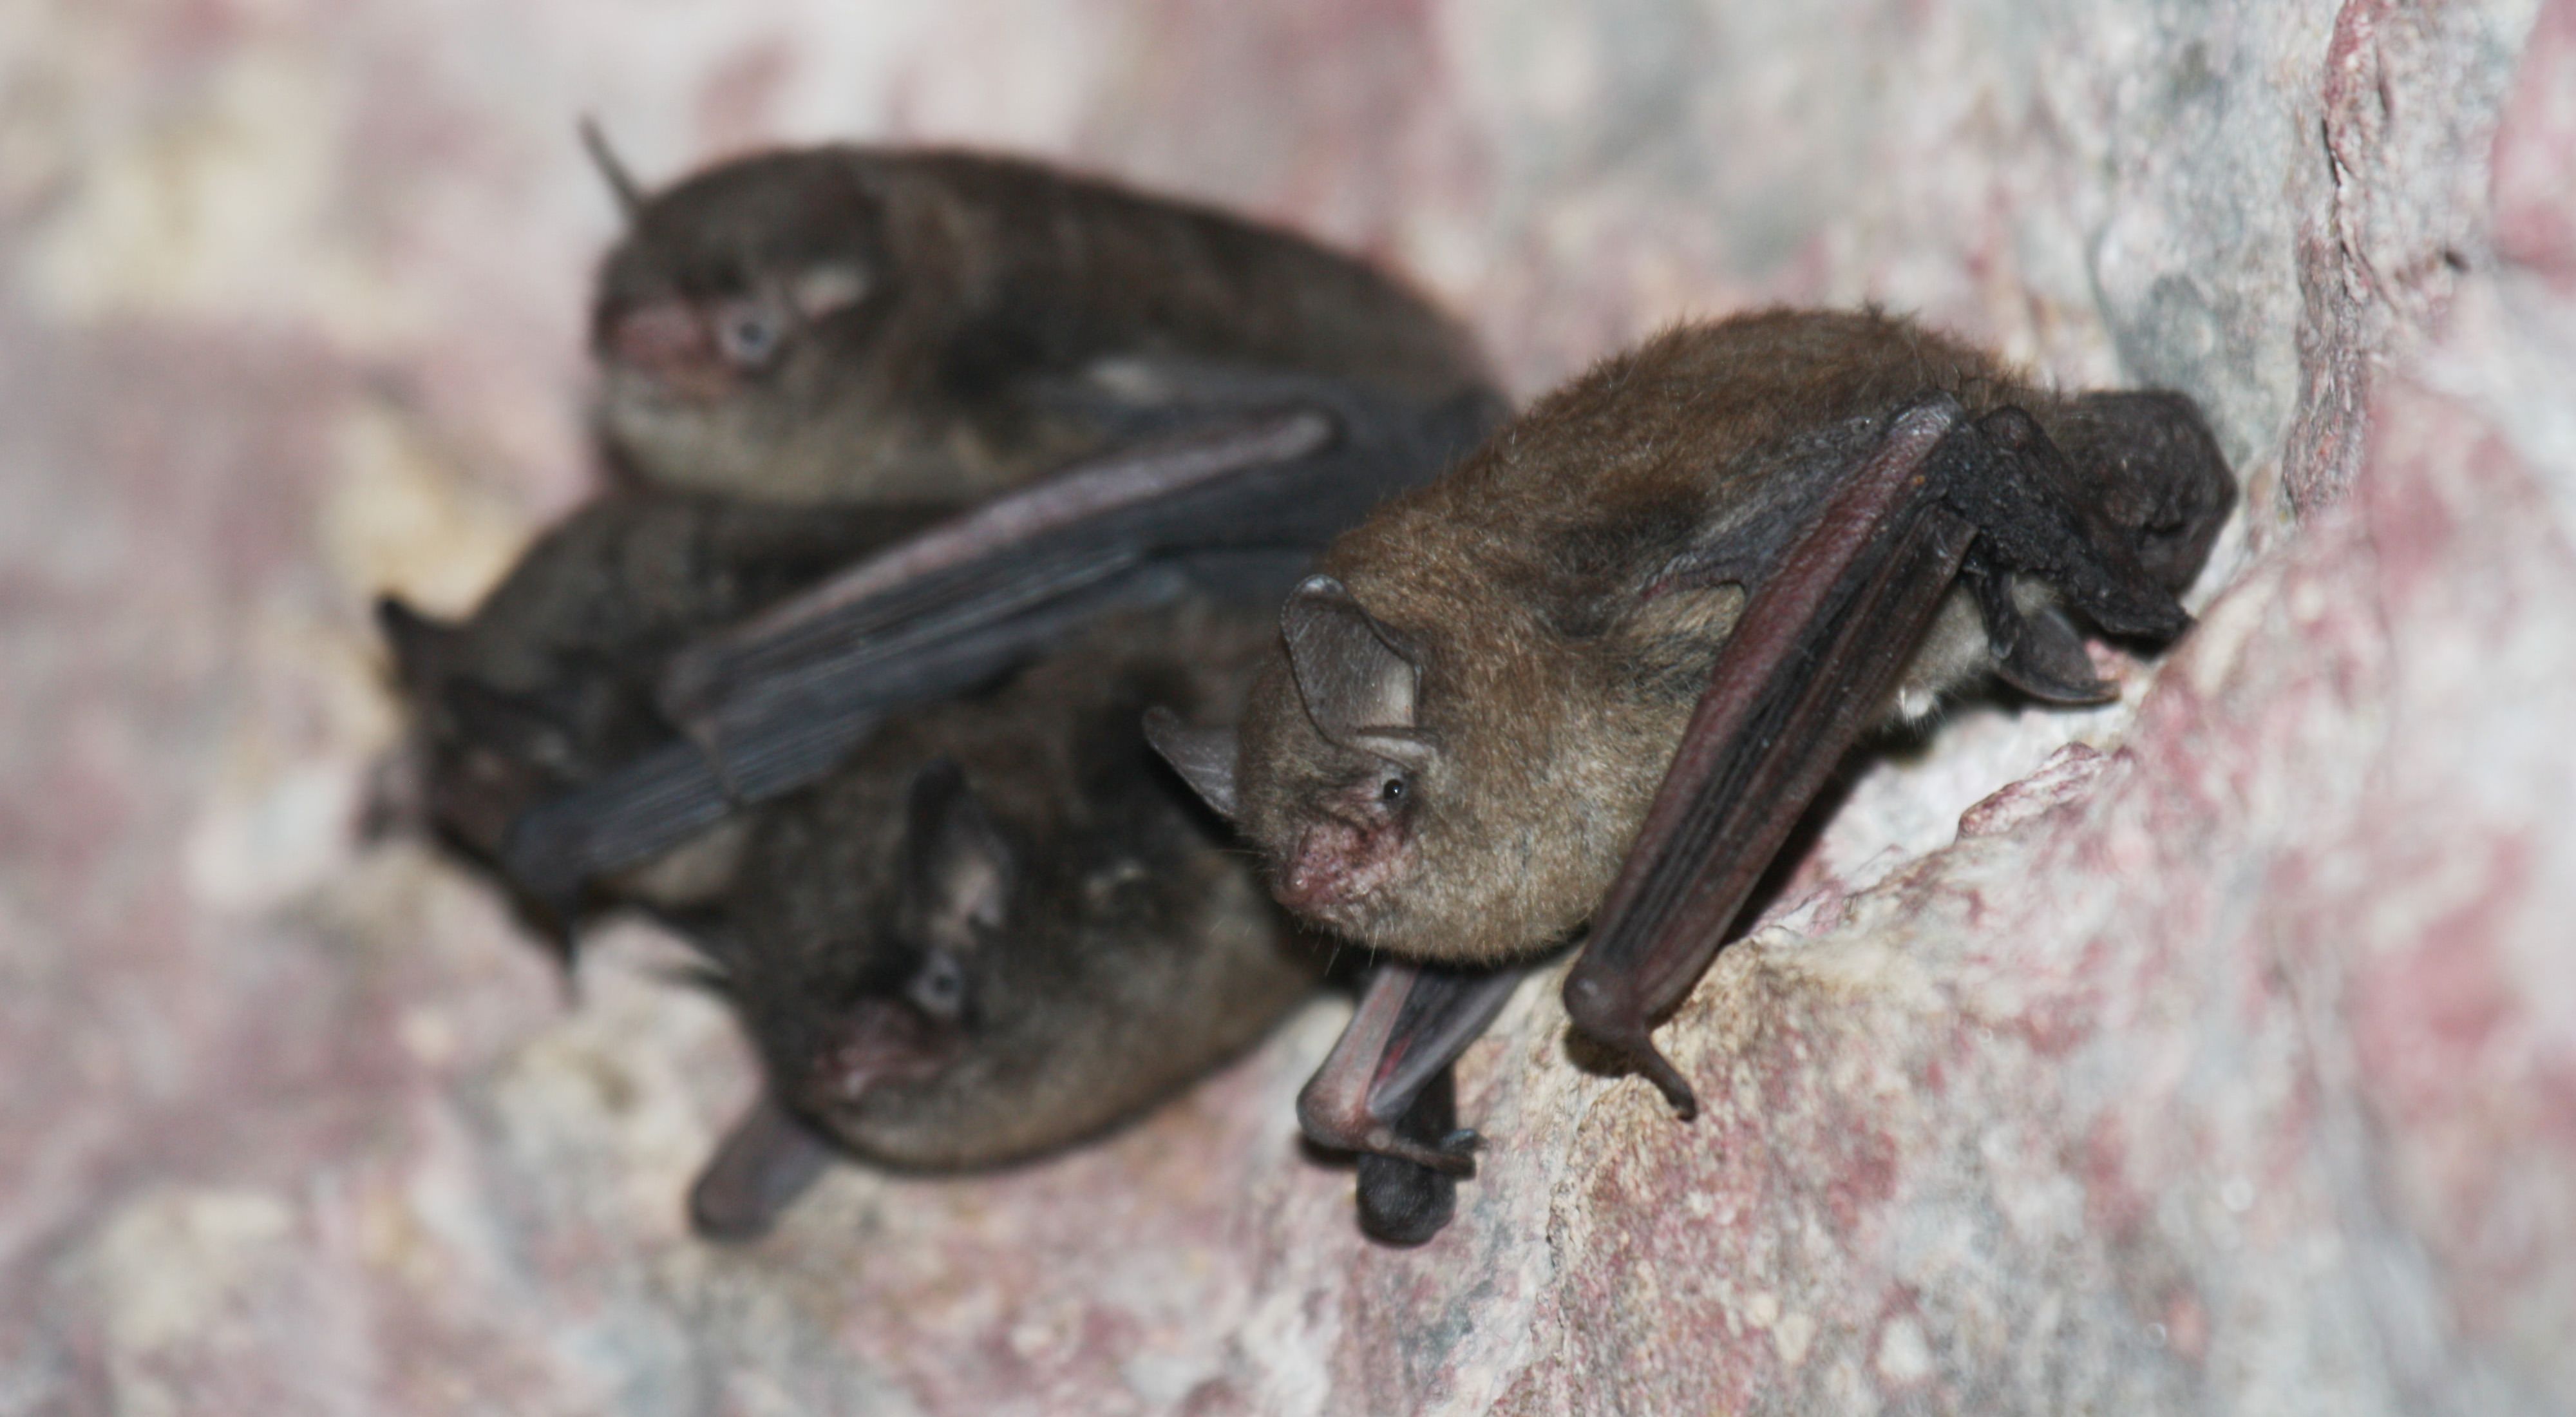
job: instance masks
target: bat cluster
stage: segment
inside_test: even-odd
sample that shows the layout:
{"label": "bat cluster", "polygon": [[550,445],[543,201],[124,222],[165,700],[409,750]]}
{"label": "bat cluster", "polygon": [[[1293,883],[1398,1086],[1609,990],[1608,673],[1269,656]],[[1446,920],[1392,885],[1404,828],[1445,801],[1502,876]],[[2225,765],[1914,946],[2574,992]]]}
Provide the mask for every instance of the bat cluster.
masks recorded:
{"label": "bat cluster", "polygon": [[709,1236],[758,1235],[837,1150],[893,1167],[958,1169],[1030,1156],[1102,1131],[1246,1047],[1323,979],[1318,932],[1372,947],[1359,1010],[1298,1106],[1311,1138],[1358,1154],[1361,1223],[1382,1240],[1419,1243],[1446,1224],[1478,1139],[1457,1125],[1451,1066],[1539,961],[1586,937],[1563,989],[1569,1017],[1692,1111],[1691,1089],[1648,1038],[1708,966],[1760,875],[1834,767],[1873,727],[1989,676],[2049,703],[2105,698],[2080,628],[2153,644],[2187,627],[2178,602],[2232,504],[2234,483],[2193,405],[2169,393],[2052,394],[1966,347],[1889,315],[1776,311],[1681,327],[1597,367],[1512,420],[1476,345],[1452,320],[1370,267],[1273,228],[1018,161],[942,152],[833,147],[740,159],[648,196],[588,134],[628,222],[602,269],[592,322],[599,443],[617,486],[538,541],[471,618],[443,625],[388,599],[378,609],[412,713],[428,818],[564,939],[595,910],[645,909],[691,940],[758,1047],[768,1085],[694,1186],[690,1214]]}
{"label": "bat cluster", "polygon": [[[1505,411],[1475,344],[1446,316],[1368,266],[1281,231],[1021,162],[952,153],[833,148],[753,156],[646,195],[592,134],[591,148],[626,211],[626,233],[603,264],[590,328],[601,379],[595,429],[616,486],[538,540],[470,618],[443,625],[388,599],[378,611],[412,715],[421,802],[439,835],[490,871],[563,940],[600,909],[644,909],[690,940],[758,1046],[768,1085],[693,1188],[691,1216],[711,1236],[759,1234],[838,1149],[888,1166],[955,1169],[1028,1157],[1096,1133],[1240,1051],[1319,984],[1326,955],[1263,892],[1248,860],[1145,743],[1148,705],[1237,716],[1283,596],[1331,537],[1469,448]],[[1373,1228],[1396,1238],[1447,1212],[1451,1182],[1406,1163],[1373,1162]]]}

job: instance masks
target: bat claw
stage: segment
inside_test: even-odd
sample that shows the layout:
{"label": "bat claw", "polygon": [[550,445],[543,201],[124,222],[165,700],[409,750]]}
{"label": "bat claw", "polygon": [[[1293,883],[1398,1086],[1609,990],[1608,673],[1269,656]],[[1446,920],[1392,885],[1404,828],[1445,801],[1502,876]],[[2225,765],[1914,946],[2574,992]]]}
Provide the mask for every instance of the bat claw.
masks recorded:
{"label": "bat claw", "polygon": [[1656,1049],[1635,999],[1624,987],[1585,967],[1593,962],[1587,955],[1568,976],[1563,987],[1563,1000],[1575,1029],[1629,1063],[1660,1090],[1682,1120],[1693,1120],[1698,1112],[1697,1096],[1679,1070]]}
{"label": "bat claw", "polygon": [[1679,1120],[1687,1122],[1695,1119],[1698,1114],[1698,1105],[1695,1093],[1678,1069],[1648,1042],[1641,1039],[1630,1057],[1643,1075],[1659,1089],[1673,1108]]}
{"label": "bat claw", "polygon": [[1464,1177],[1474,1175],[1476,1148],[1481,1145],[1481,1137],[1471,1130],[1461,1129],[1433,1143],[1412,1140],[1388,1129],[1376,1132],[1365,1139],[1358,1149],[1370,1154],[1408,1161],[1445,1176]]}

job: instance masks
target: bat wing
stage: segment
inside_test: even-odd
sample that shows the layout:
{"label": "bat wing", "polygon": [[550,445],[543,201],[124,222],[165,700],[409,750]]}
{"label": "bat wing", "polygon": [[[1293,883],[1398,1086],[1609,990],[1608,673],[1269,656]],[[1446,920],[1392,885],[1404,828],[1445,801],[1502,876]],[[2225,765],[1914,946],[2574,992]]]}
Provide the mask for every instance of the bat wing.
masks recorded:
{"label": "bat wing", "polygon": [[[1710,564],[1759,569],[1757,588],[1731,631],[1648,817],[1563,989],[1574,1026],[1638,1065],[1687,1116],[1697,1105],[1685,1079],[1651,1044],[1649,1029],[1697,983],[1761,875],[1841,757],[1877,718],[1950,588],[1965,574],[1973,579],[2005,677],[2076,695],[2093,689],[2080,646],[2063,620],[2027,618],[2001,588],[2011,574],[2045,578],[2072,609],[2106,632],[2160,640],[2189,624],[2174,596],[2194,575],[2233,499],[2233,482],[2188,401],[2152,396],[2093,396],[2093,412],[2116,433],[2121,459],[2088,458],[2089,478],[2019,410],[2005,409],[1970,424],[1954,400],[1930,398],[1900,413],[1864,454],[1835,469],[1819,507],[1793,535],[1765,532]],[[1344,1035],[1300,1097],[1300,1123],[1315,1140],[1377,1155],[1381,1197],[1363,1191],[1363,1221],[1410,1214],[1415,1243],[1447,1216],[1444,1182],[1465,1170],[1473,1133],[1428,1138],[1412,1109],[1499,1009],[1517,972],[1479,977],[1390,962],[1377,973]]]}
{"label": "bat wing", "polygon": [[[1936,396],[1902,412],[1866,459],[1835,484],[1820,513],[1750,600],[1726,642],[1648,817],[1563,989],[1575,1027],[1635,1063],[1686,1117],[1697,1109],[1690,1086],[1649,1041],[1650,1026],[1680,1002],[1706,969],[1759,878],[1842,756],[1877,718],[1948,590],[1963,573],[2032,575],[2049,582],[2072,608],[2108,633],[2163,640],[2190,623],[2172,592],[2189,573],[2147,557],[2149,516],[2124,514],[2120,490],[2087,481],[2026,413],[2008,408],[1969,423],[1955,401]],[[1982,595],[1999,657],[2012,666],[2017,646],[2042,645],[2019,662],[2029,678],[2081,691],[2063,657],[2065,630],[2014,620],[2008,599]],[[2175,481],[2202,481],[2209,466],[2190,458],[2166,466]],[[2205,499],[2198,517],[2223,516],[2228,498]]]}
{"label": "bat wing", "polygon": [[538,806],[515,823],[502,852],[506,868],[540,898],[559,899],[588,879],[647,859],[742,805],[765,800],[820,777],[888,712],[960,694],[1027,659],[1090,618],[1191,593],[1261,598],[1283,595],[1315,552],[1389,495],[1425,480],[1477,441],[1504,412],[1499,399],[1482,393],[1424,407],[1328,378],[1185,369],[1168,380],[1188,418],[1184,429],[1095,458],[890,547],[671,659],[660,682],[659,707],[685,737],[573,793]]}

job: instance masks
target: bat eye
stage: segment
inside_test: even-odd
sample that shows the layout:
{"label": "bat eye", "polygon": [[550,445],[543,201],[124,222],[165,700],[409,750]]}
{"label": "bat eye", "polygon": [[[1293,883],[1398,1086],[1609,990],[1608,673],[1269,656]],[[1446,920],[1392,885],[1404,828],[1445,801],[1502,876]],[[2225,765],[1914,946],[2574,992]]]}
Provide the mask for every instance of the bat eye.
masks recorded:
{"label": "bat eye", "polygon": [[963,1014],[968,986],[965,971],[955,956],[944,950],[933,950],[908,984],[907,997],[928,1016],[945,1021],[954,1021]]}
{"label": "bat eye", "polygon": [[1401,805],[1409,794],[1409,785],[1401,774],[1390,774],[1383,781],[1378,792],[1378,800],[1382,805],[1390,807]]}
{"label": "bat eye", "polygon": [[727,362],[740,369],[759,369],[775,357],[785,338],[785,322],[779,314],[762,304],[748,301],[736,301],[720,306],[715,315],[715,336],[719,351]]}

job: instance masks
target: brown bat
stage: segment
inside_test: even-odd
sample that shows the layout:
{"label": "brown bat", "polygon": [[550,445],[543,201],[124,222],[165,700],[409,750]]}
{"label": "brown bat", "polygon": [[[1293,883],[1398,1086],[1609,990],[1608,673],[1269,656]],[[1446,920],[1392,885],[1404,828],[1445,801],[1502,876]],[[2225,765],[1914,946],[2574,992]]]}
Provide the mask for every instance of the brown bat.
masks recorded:
{"label": "brown bat", "polygon": [[[1147,703],[1181,701],[1218,715],[1235,713],[1272,630],[1268,614],[1196,603],[1102,620],[997,692],[892,719],[828,779],[755,813],[736,885],[689,925],[760,1050],[769,1083],[694,1186],[690,1211],[701,1232],[723,1239],[759,1235],[836,1151],[897,1168],[943,1170],[993,1166],[1052,1151],[1128,1118],[1249,1046],[1320,982],[1324,956],[1264,894],[1249,862],[1146,745],[1138,721]],[[1371,1170],[1373,1224],[1415,1240],[1438,1228],[1455,1187],[1446,1177],[1402,1163]]]}
{"label": "brown bat", "polygon": [[[571,900],[596,878],[628,872],[739,809],[817,779],[888,712],[956,694],[1017,664],[1094,615],[1200,593],[1276,602],[1317,549],[1390,493],[1432,475],[1504,412],[1471,342],[1440,313],[1366,267],[1283,233],[1002,158],[839,148],[745,158],[646,201],[632,198],[633,230],[605,267],[597,314],[607,441],[654,481],[700,481],[776,501],[828,495],[881,499],[924,487],[970,495],[1026,481],[1070,447],[1100,448],[949,523],[867,558],[755,618],[671,653],[652,695],[666,738],[513,822],[500,849],[507,871],[539,900]],[[725,355],[727,319],[776,317],[754,360]],[[830,287],[849,303],[812,311],[796,303],[807,287]],[[593,142],[622,194],[634,187]]]}
{"label": "brown bat", "polygon": [[[670,737],[653,699],[661,664],[682,646],[771,604],[857,558],[944,520],[953,508],[896,504],[816,508],[772,506],[704,495],[616,493],[582,507],[537,540],[470,617],[455,623],[432,621],[393,596],[379,600],[378,616],[414,719],[414,786],[429,824],[473,859],[497,863],[513,823],[535,805],[587,784]],[[607,893],[627,898],[680,904],[721,888],[724,848],[659,861]],[[560,896],[542,903],[566,926],[577,900]]]}
{"label": "brown bat", "polygon": [[583,136],[626,210],[629,230],[603,263],[591,324],[603,381],[595,421],[615,460],[644,482],[774,500],[975,499],[995,494],[1168,422],[1190,392],[1174,387],[1169,368],[1216,366],[1330,378],[1424,408],[1491,395],[1493,380],[1472,338],[1414,292],[1368,265],[1277,228],[1023,160],[950,151],[837,146],[759,154],[717,165],[647,198],[587,125]]}
{"label": "brown bat", "polygon": [[1679,328],[1609,360],[1535,406],[1438,482],[1391,503],[1336,544],[1286,604],[1280,648],[1258,682],[1238,736],[1154,720],[1157,744],[1255,843],[1271,866],[1274,894],[1297,912],[1394,956],[1299,1109],[1317,1140],[1464,1171],[1468,1136],[1431,1147],[1394,1129],[1418,1088],[1483,1028],[1528,960],[1591,928],[1563,992],[1575,1027],[1637,1065],[1689,1116],[1692,1092],[1647,1036],[1704,972],[1762,872],[1847,749],[1890,717],[1916,717],[1987,672],[2043,702],[2108,699],[2069,612],[2110,635],[2163,642],[2190,623],[2174,597],[2196,573],[2235,496],[2224,461],[2190,401],[2166,393],[2051,394],[1976,351],[1885,314],[1775,311]]}

